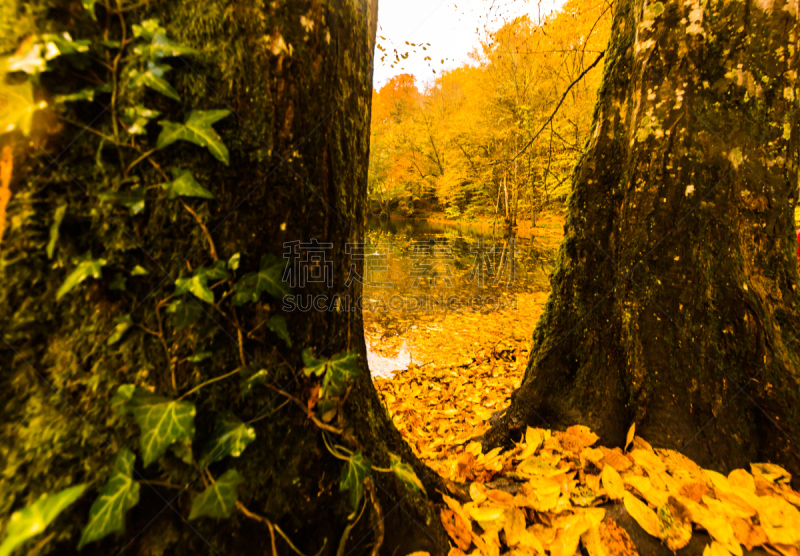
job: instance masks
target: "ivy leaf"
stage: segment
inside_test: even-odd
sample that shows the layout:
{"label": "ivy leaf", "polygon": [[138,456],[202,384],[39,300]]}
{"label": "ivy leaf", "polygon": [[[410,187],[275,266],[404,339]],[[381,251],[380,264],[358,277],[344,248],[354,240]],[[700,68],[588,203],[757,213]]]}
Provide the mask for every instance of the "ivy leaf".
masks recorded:
{"label": "ivy leaf", "polygon": [[402,462],[400,457],[390,452],[390,467],[392,471],[398,479],[413,490],[420,492],[425,493],[424,487],[411,466]]}
{"label": "ivy leaf", "polygon": [[17,128],[26,136],[30,134],[33,113],[43,105],[34,102],[32,81],[28,78],[19,83],[13,83],[6,79],[8,58],[0,57],[0,96],[3,100],[0,115],[0,133],[10,132]]}
{"label": "ivy leaf", "polygon": [[146,133],[145,128],[150,121],[160,115],[160,111],[149,109],[142,105],[136,105],[131,107],[126,107],[122,112],[122,120],[127,126],[128,133],[132,135],[142,135]]}
{"label": "ivy leaf", "polygon": [[167,37],[166,30],[160,26],[158,19],[150,19],[144,21],[139,25],[134,24],[133,27],[134,36],[150,42],[150,45],[140,45],[134,48],[134,53],[138,55],[144,55],[152,59],[158,59],[166,57],[173,57],[199,54],[196,50],[171,40]]}
{"label": "ivy leaf", "polygon": [[179,442],[172,445],[170,449],[177,458],[188,465],[191,465],[193,461],[192,445],[191,442]]}
{"label": "ivy leaf", "polygon": [[132,69],[129,74],[131,81],[130,87],[135,89],[140,87],[145,86],[173,100],[180,101],[180,97],[177,92],[172,86],[164,77],[167,72],[171,70],[171,67],[165,64],[159,64],[152,62],[148,62],[146,71],[142,72],[137,69]]}
{"label": "ivy leaf", "polygon": [[128,449],[123,449],[116,457],[113,471],[98,497],[93,503],[89,512],[89,519],[82,531],[81,538],[78,545],[79,550],[87,543],[99,540],[114,532],[123,533],[125,526],[125,513],[139,502],[140,486],[132,477],[135,459],[135,455]]}
{"label": "ivy leaf", "polygon": [[282,279],[284,263],[271,254],[267,254],[261,258],[259,271],[245,274],[235,283],[232,289],[233,297],[232,302],[236,307],[249,302],[257,302],[265,291],[277,299],[281,299],[290,292],[288,286]]}
{"label": "ivy leaf", "polygon": [[130,274],[132,275],[130,276],[137,276],[146,275],[150,273],[146,270],[146,269],[139,265],[136,265],[132,270]]}
{"label": "ivy leaf", "polygon": [[334,397],[344,393],[348,382],[353,380],[361,375],[361,371],[358,365],[358,356],[356,351],[337,354],[327,361],[327,368],[320,391],[320,397]]}
{"label": "ivy leaf", "polygon": [[141,38],[147,41],[152,41],[155,33],[160,32],[166,33],[166,30],[160,26],[160,20],[156,18],[152,18],[143,21],[139,24],[133,24],[132,27],[134,37]]}
{"label": "ivy leaf", "polygon": [[61,205],[56,210],[50,229],[50,235],[48,244],[46,248],[48,259],[52,259],[59,236],[60,225],[63,220],[67,205]]}
{"label": "ivy leaf", "polygon": [[136,388],[135,384],[124,384],[119,386],[118,390],[111,399],[110,403],[114,411],[121,414],[125,412],[124,407],[133,396]]}
{"label": "ivy leaf", "polygon": [[204,516],[218,518],[229,518],[237,501],[237,488],[244,480],[234,468],[227,471],[193,500],[190,511],[189,520]]}
{"label": "ivy leaf", "polygon": [[232,255],[228,261],[227,266],[230,270],[234,271],[238,270],[240,263],[240,259],[241,255],[238,252]]}
{"label": "ivy leaf", "polygon": [[321,376],[325,373],[328,361],[324,359],[316,359],[313,355],[311,348],[305,348],[302,352],[303,363],[305,364],[304,373],[307,376],[315,375],[316,376]]}
{"label": "ivy leaf", "polygon": [[130,329],[133,324],[130,315],[126,315],[118,320],[117,318],[117,323],[113,332],[106,342],[107,345],[112,345],[120,341],[120,340],[127,330]]}
{"label": "ivy leaf", "polygon": [[21,510],[13,513],[8,520],[5,531],[7,536],[0,546],[0,556],[9,556],[16,547],[40,533],[64,510],[82,495],[86,488],[87,484],[80,484],[60,491],[54,494],[43,494],[37,501]]}
{"label": "ivy leaf", "polygon": [[77,92],[64,95],[56,95],[53,99],[55,103],[60,103],[80,101],[87,101],[91,102],[94,101],[95,88],[87,88]]}
{"label": "ivy leaf", "polygon": [[91,15],[92,19],[96,21],[95,6],[97,0],[81,0],[81,3],[84,9]]}
{"label": "ivy leaf", "polygon": [[170,304],[165,311],[175,315],[176,323],[176,331],[181,331],[194,323],[202,312],[201,307],[193,301],[187,301],[182,299],[178,299]]}
{"label": "ivy leaf", "polygon": [[179,295],[189,292],[193,294],[200,299],[210,304],[214,303],[214,296],[213,292],[207,284],[208,280],[223,280],[228,278],[229,276],[226,270],[224,261],[217,261],[214,266],[210,268],[202,267],[196,270],[193,276],[189,278],[181,278],[175,281],[176,289],[174,294]]}
{"label": "ivy leaf", "polygon": [[200,469],[204,469],[211,464],[228,456],[238,457],[247,446],[255,440],[256,435],[253,427],[248,426],[230,411],[225,411],[215,416],[215,424],[213,432],[203,449],[199,462]]}
{"label": "ivy leaf", "polygon": [[349,497],[354,516],[357,511],[364,491],[364,480],[371,475],[371,464],[370,460],[363,457],[361,451],[357,451],[350,456],[344,466],[340,480],[340,491],[350,491]]}
{"label": "ivy leaf", "polygon": [[279,338],[283,339],[287,346],[291,348],[292,344],[285,316],[275,314],[270,317],[267,323],[267,327],[276,334]]}
{"label": "ivy leaf", "polygon": [[179,196],[197,197],[209,199],[213,199],[214,195],[209,191],[200,185],[189,170],[172,168],[172,173],[174,178],[173,181],[161,184],[162,188],[167,191],[168,199],[174,199]]}
{"label": "ivy leaf", "polygon": [[123,191],[99,193],[97,196],[101,202],[114,202],[128,208],[129,214],[133,216],[143,211],[145,207],[145,189],[140,186],[135,186],[129,191]]}
{"label": "ivy leaf", "polygon": [[11,72],[20,71],[33,75],[47,70],[47,62],[60,56],[65,55],[83,54],[89,51],[90,41],[86,40],[73,41],[69,33],[65,32],[60,35],[54,34],[46,34],[42,35],[39,42],[34,43],[23,53],[10,57],[7,64],[7,71]]}
{"label": "ivy leaf", "polygon": [[207,351],[203,351],[196,353],[191,356],[187,358],[187,361],[191,363],[199,363],[211,357],[214,353]]}
{"label": "ivy leaf", "polygon": [[[253,386],[266,383],[267,377],[267,371],[264,369],[259,369],[240,381],[240,395],[244,397],[247,394],[251,393]],[[240,370],[241,373],[251,370],[251,367],[242,367]]]}
{"label": "ivy leaf", "polygon": [[64,282],[59,288],[56,293],[56,300],[58,300],[73,289],[89,277],[96,279],[102,278],[101,268],[107,264],[106,259],[92,259],[90,253],[87,253],[72,272],[67,277]]}
{"label": "ivy leaf", "polygon": [[163,127],[157,141],[156,149],[162,149],[179,140],[189,141],[202,147],[207,147],[213,156],[225,164],[229,165],[229,154],[227,149],[216,132],[211,126],[218,121],[230,115],[230,110],[195,110],[190,112],[186,120],[183,124],[165,120],[158,123]]}
{"label": "ivy leaf", "polygon": [[162,456],[173,443],[180,441],[193,440],[194,434],[194,419],[196,412],[194,404],[190,402],[173,400],[153,394],[143,388],[137,388],[130,400],[124,405],[124,411],[132,414],[141,432],[140,450],[145,468]]}

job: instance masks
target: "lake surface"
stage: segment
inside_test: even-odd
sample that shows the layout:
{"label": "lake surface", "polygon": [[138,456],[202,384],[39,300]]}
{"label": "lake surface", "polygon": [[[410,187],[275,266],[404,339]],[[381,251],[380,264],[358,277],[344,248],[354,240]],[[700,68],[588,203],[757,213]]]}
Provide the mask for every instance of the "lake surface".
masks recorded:
{"label": "lake surface", "polygon": [[549,279],[554,253],[553,247],[543,248],[536,238],[510,237],[477,225],[455,222],[449,223],[410,219],[383,221],[369,220],[364,246],[363,309],[369,364],[373,376],[389,377],[393,371],[434,363],[430,342],[450,342],[454,319],[470,317],[474,322],[476,314],[490,320],[493,314],[506,313],[528,307],[533,295],[541,305],[549,289]]}

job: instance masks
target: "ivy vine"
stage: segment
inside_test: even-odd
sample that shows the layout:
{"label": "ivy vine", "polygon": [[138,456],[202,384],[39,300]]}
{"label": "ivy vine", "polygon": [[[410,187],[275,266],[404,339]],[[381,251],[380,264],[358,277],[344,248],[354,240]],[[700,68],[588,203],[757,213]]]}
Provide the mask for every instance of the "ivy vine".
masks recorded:
{"label": "ivy vine", "polygon": [[[176,166],[161,168],[152,155],[182,140],[197,145],[225,166],[230,163],[229,151],[213,126],[230,115],[229,109],[191,110],[182,123],[159,118],[160,112],[141,103],[136,92],[146,88],[174,101],[182,100],[168,78],[172,68],[167,62],[170,58],[197,56],[197,51],[170,38],[157,19],[148,19],[123,30],[120,40],[73,40],[69,33],[43,34],[25,42],[26,49],[0,61],[0,83],[9,72],[29,75],[27,83],[14,85],[14,99],[23,99],[11,106],[13,125],[0,132],[9,133],[16,128],[28,135],[31,113],[44,105],[33,103],[32,87],[38,84],[40,74],[63,64],[81,68],[100,58],[108,74],[101,84],[52,98],[56,105],[94,101],[96,95],[109,95],[110,126],[94,129],[72,121],[99,137],[98,160],[105,143],[134,152],[135,160],[115,170],[110,189],[97,194],[97,201],[122,206],[132,219],[145,210],[149,191],[159,192],[155,202],[178,202],[202,230],[212,262],[176,279],[172,295],[157,302],[158,331],[132,320],[130,314],[119,318],[105,344],[111,346],[125,342],[131,329],[137,328],[159,339],[170,367],[172,395],[133,384],[122,384],[110,401],[114,413],[130,417],[139,429],[139,453],[144,469],[163,458],[169,450],[202,477],[206,488],[192,499],[188,519],[229,517],[237,507],[245,516],[265,523],[299,553],[281,529],[265,517],[253,513],[237,500],[237,492],[244,479],[232,466],[215,479],[209,470],[209,465],[241,455],[256,438],[255,428],[228,410],[216,414],[212,433],[201,441],[197,459],[194,454],[196,405],[191,399],[212,382],[238,379],[241,396],[248,396],[257,388],[267,387],[299,406],[320,430],[326,447],[333,456],[344,461],[340,481],[341,491],[348,493],[352,514],[340,546],[362,514],[367,501],[364,494],[373,471],[391,473],[410,488],[424,494],[423,486],[409,465],[392,453],[389,469],[375,466],[359,450],[353,451],[337,443],[333,436],[343,433],[331,424],[340,412],[351,383],[362,374],[355,351],[318,359],[310,349],[303,349],[304,375],[316,383],[311,399],[303,402],[269,381],[267,370],[246,361],[239,332],[241,366],[226,374],[208,380],[178,395],[185,387],[177,383],[175,350],[167,344],[160,310],[172,317],[175,333],[192,327],[207,308],[234,316],[237,307],[258,303],[265,294],[279,300],[290,291],[282,280],[283,262],[270,252],[262,256],[258,270],[238,276],[240,253],[232,253],[222,260],[202,219],[183,199],[214,200],[214,193],[189,169]],[[91,506],[77,548],[124,531],[126,515],[139,501],[142,481],[135,470],[136,453],[124,447],[112,462],[108,477]],[[0,548],[0,556],[7,556],[25,542],[44,531],[54,519],[87,491],[90,484],[80,484],[43,497],[11,515]],[[113,253],[84,253],[67,273],[56,293],[57,301],[72,294],[87,281],[100,279],[113,260]],[[265,326],[290,348],[293,342],[284,316],[276,313],[269,316]],[[58,245],[60,225],[70,207],[61,204],[53,217],[46,253],[51,259]],[[128,272],[115,275],[108,288],[124,291],[127,281],[149,273],[138,264]],[[163,179],[159,184],[143,184],[133,171],[142,163],[150,164]],[[154,122],[161,128],[154,145],[147,145],[146,127]],[[213,354],[199,349],[185,361],[195,365]],[[96,0],[82,0],[83,6],[94,20]]]}

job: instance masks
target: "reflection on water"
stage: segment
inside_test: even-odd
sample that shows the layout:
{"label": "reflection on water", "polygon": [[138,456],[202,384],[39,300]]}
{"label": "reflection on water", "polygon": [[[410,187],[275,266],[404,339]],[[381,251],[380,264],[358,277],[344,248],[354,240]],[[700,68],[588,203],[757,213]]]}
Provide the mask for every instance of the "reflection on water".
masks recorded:
{"label": "reflection on water", "polygon": [[423,365],[429,362],[414,360],[414,345],[408,345],[403,336],[409,331],[435,334],[448,314],[467,312],[489,313],[516,309],[519,295],[548,291],[550,264],[553,254],[538,247],[535,239],[493,234],[491,229],[463,223],[442,223],[417,220],[401,220],[381,221],[376,219],[369,222],[364,246],[363,305],[369,364],[374,376],[390,376],[392,371],[406,369],[410,364]]}

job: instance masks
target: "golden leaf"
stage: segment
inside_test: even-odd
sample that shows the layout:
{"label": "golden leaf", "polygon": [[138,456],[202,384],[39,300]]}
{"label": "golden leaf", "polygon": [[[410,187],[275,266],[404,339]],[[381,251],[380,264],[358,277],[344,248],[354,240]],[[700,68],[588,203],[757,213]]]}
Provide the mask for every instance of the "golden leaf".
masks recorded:
{"label": "golden leaf", "polygon": [[612,466],[608,465],[602,469],[602,483],[611,500],[618,500],[623,498],[625,491],[624,484],[618,472],[612,467]]}
{"label": "golden leaf", "polygon": [[734,518],[731,522],[731,524],[736,540],[750,551],[756,546],[766,543],[767,539],[763,529],[760,525],[755,525],[748,520],[738,518]]}
{"label": "golden leaf", "polygon": [[654,488],[649,478],[641,476],[631,475],[626,475],[623,479],[626,485],[634,487],[645,499],[648,503],[654,507],[660,507],[667,503],[670,493]]}
{"label": "golden leaf", "polygon": [[781,498],[771,497],[760,497],[761,506],[758,510],[759,519],[769,542],[773,544],[800,544],[800,510]]}
{"label": "golden leaf", "polygon": [[728,474],[728,482],[731,487],[738,487],[743,488],[752,492],[755,492],[755,481],[753,475],[742,469],[735,469]]}
{"label": "golden leaf", "polygon": [[627,433],[626,438],[626,442],[623,451],[627,451],[628,447],[633,441],[635,434],[635,422],[634,422]]}
{"label": "golden leaf", "polygon": [[442,523],[446,532],[455,543],[458,548],[465,551],[471,546],[471,528],[468,522],[466,524],[462,518],[450,509],[443,508],[440,513]]}
{"label": "golden leaf", "polygon": [[777,483],[788,484],[791,480],[791,474],[780,466],[769,463],[750,463],[752,474],[757,477],[760,477],[768,481]]}
{"label": "golden leaf", "polygon": [[625,492],[623,499],[624,505],[629,514],[648,534],[655,537],[659,537],[659,521],[657,515],[645,503],[641,501],[629,492]]}
{"label": "golden leaf", "polygon": [[674,498],[670,498],[670,502],[658,508],[657,516],[659,520],[659,537],[664,541],[668,548],[674,552],[684,547],[691,541],[692,531],[691,523],[685,519],[688,515],[688,512],[684,514],[686,508],[682,505],[675,507],[680,504]]}
{"label": "golden leaf", "polygon": [[510,508],[505,510],[504,523],[503,529],[505,533],[506,542],[509,547],[513,547],[521,542],[526,531],[526,522],[525,513],[521,510],[517,508]]}

